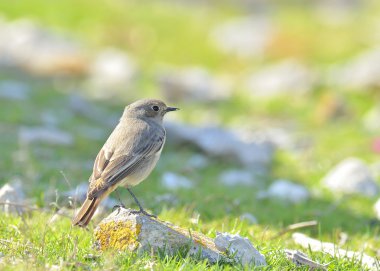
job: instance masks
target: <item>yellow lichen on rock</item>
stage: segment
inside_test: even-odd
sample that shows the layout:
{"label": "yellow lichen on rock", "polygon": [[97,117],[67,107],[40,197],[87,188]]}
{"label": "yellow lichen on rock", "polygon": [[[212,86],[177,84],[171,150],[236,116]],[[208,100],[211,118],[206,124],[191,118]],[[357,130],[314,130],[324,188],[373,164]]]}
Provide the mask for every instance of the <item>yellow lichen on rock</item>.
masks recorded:
{"label": "yellow lichen on rock", "polygon": [[121,221],[112,221],[100,224],[97,229],[95,233],[95,237],[101,250],[112,249],[122,250],[127,249],[133,251],[138,247],[139,243],[137,239],[141,230],[141,225],[137,224],[135,225],[128,221],[125,222]]}

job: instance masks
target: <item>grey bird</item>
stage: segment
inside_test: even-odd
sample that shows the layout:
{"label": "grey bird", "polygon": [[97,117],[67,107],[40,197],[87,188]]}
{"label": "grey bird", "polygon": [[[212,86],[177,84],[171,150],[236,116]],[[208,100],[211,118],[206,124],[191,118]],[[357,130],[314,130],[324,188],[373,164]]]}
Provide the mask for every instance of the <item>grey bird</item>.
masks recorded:
{"label": "grey bird", "polygon": [[86,227],[90,221],[100,202],[118,187],[122,186],[127,188],[140,208],[140,212],[148,215],[129,188],[138,184],[148,177],[158,161],[166,139],[166,132],[163,126],[163,118],[167,112],[179,110],[174,107],[168,107],[163,101],[152,99],[143,99],[135,102],[127,106],[118,124],[107,140],[95,159],[92,174],[89,179],[89,186],[86,199],[79,211],[73,219],[72,224],[82,227]]}

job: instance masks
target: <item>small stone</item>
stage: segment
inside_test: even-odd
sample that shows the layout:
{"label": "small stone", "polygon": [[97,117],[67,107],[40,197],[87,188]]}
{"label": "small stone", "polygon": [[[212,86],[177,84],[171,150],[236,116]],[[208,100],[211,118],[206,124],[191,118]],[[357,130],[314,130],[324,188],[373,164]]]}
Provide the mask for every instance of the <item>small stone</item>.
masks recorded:
{"label": "small stone", "polygon": [[207,70],[199,67],[194,67],[175,72],[162,72],[158,79],[162,93],[167,101],[178,102],[182,101],[186,102],[191,101],[204,102],[222,100],[229,98],[231,94],[231,89],[227,86],[228,82],[223,82],[211,76]]}
{"label": "small stone", "polygon": [[378,260],[366,254],[361,251],[355,252],[357,251],[350,251],[343,249],[339,248],[336,244],[325,242],[312,238],[304,234],[295,232],[292,236],[294,242],[302,247],[311,251],[320,251],[328,254],[340,260],[346,260],[350,262],[350,263],[354,262],[362,265],[366,269],[373,271],[379,270],[380,266]]}
{"label": "small stone", "polygon": [[23,143],[29,144],[33,143],[38,142],[55,145],[71,145],[74,143],[74,139],[72,135],[66,132],[59,130],[55,128],[47,127],[25,127],[20,127],[19,134],[19,140]]}
{"label": "small stone", "polygon": [[[24,208],[23,209],[22,205],[24,202],[25,198],[21,182],[17,182],[13,184],[11,184],[7,183],[1,187],[0,192],[0,202],[5,203],[0,205],[0,211],[4,212],[7,214],[11,213],[15,213],[19,214],[23,212]],[[20,206],[14,205],[11,204],[20,204]],[[10,204],[5,204],[8,203]]]}
{"label": "small stone", "polygon": [[6,66],[16,67],[21,68],[29,72],[40,75],[73,75],[84,74],[88,66],[82,50],[78,44],[72,40],[60,34],[53,33],[48,30],[43,28],[33,21],[28,19],[15,20],[17,21],[5,22],[0,23],[0,63]]}
{"label": "small stone", "polygon": [[310,70],[294,60],[286,60],[264,69],[263,70],[253,73],[248,79],[246,84],[247,88],[254,97],[269,98],[275,97],[281,95],[299,95],[309,93],[313,88],[315,79],[315,75]]}
{"label": "small stone", "polygon": [[219,49],[223,52],[237,56],[241,58],[246,58],[260,56],[264,55],[267,46],[273,37],[274,31],[271,21],[266,17],[256,17],[244,17],[232,20],[222,24],[216,27],[211,34],[211,38],[218,49]]}
{"label": "small stone", "polygon": [[247,222],[253,225],[254,224],[258,224],[258,220],[257,219],[253,214],[249,213],[244,213],[240,216],[240,220],[244,221],[248,221]]}
{"label": "small stone", "polygon": [[175,144],[189,143],[194,145],[210,156],[219,157],[238,162],[244,166],[254,169],[257,173],[264,173],[271,162],[273,157],[273,149],[272,145],[266,142],[242,139],[235,132],[219,127],[195,127],[174,122],[165,124],[167,130],[168,142]]}
{"label": "small stone", "polygon": [[170,172],[165,172],[162,177],[162,185],[168,189],[170,190],[185,189],[189,189],[194,187],[193,182],[189,179],[183,176]]}
{"label": "small stone", "polygon": [[208,159],[203,155],[199,154],[194,154],[196,155],[192,155],[188,160],[186,164],[187,167],[191,169],[201,169],[207,167],[209,163]]}
{"label": "small stone", "polygon": [[0,98],[2,99],[15,100],[26,100],[30,91],[30,87],[26,84],[22,82],[16,81],[7,80],[5,81],[0,81]]}
{"label": "small stone", "polygon": [[250,172],[245,170],[229,170],[222,172],[222,173],[219,178],[222,184],[229,186],[244,185],[248,186],[250,185],[254,185],[256,182],[254,175]]}
{"label": "small stone", "polygon": [[119,115],[113,115],[112,113],[108,112],[102,107],[98,106],[82,96],[74,93],[73,93],[68,96],[68,105],[72,112],[89,119],[96,123],[100,123],[112,127],[114,127],[117,123],[120,117]]}
{"label": "small stone", "polygon": [[295,204],[305,202],[310,196],[310,194],[308,190],[303,186],[299,184],[294,183],[290,181],[281,179],[276,181],[275,181],[263,195],[269,197],[276,199],[287,201]]}
{"label": "small stone", "polygon": [[[131,57],[122,50],[114,48],[107,48],[100,52],[96,57],[91,67],[88,82],[91,88],[95,89],[97,92],[90,92],[97,97],[102,98],[106,98],[113,95],[118,90],[127,88],[132,86],[134,80],[137,74],[137,70],[134,61],[132,61]],[[103,90],[105,91],[98,91]]]}
{"label": "small stone", "polygon": [[357,158],[347,158],[341,162],[336,166],[323,178],[322,182],[329,190],[333,192],[337,192],[345,194],[359,194],[370,197],[374,196],[379,193],[379,188],[373,175],[368,166],[361,160]]}
{"label": "small stone", "polygon": [[352,90],[357,90],[362,91],[367,89],[376,88],[380,88],[380,49],[376,48],[368,51],[366,51],[356,57],[344,66],[342,67],[336,67],[332,69],[330,76],[330,80],[332,84],[338,85],[347,89]]}
{"label": "small stone", "polygon": [[266,266],[267,264],[265,258],[251,243],[248,238],[244,238],[237,234],[233,235],[228,233],[218,233],[214,241],[216,247],[220,250],[224,252],[229,256],[233,258],[234,261],[240,263],[244,266],[248,266],[252,265],[257,266]]}
{"label": "small stone", "polygon": [[311,271],[312,270],[317,269],[327,270],[326,266],[327,266],[311,260],[307,255],[297,250],[295,250],[285,249],[284,251],[286,255],[286,257],[298,266],[302,266],[305,265],[309,267]]}

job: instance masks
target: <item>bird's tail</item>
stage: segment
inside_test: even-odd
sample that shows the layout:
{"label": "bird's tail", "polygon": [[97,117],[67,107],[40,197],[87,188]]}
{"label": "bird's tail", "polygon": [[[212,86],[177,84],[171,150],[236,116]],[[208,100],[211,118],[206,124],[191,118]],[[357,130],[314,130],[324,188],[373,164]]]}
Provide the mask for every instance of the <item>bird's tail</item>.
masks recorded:
{"label": "bird's tail", "polygon": [[103,197],[97,197],[95,198],[89,199],[87,198],[84,202],[79,211],[73,219],[72,222],[73,226],[86,227],[90,221]]}

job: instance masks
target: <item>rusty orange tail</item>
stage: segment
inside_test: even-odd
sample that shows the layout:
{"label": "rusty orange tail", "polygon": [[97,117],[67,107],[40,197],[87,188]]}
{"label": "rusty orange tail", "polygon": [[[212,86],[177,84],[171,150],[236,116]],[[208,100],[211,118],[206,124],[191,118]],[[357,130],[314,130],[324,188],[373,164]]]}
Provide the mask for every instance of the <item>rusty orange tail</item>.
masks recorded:
{"label": "rusty orange tail", "polygon": [[99,198],[88,199],[88,198],[85,200],[79,211],[73,219],[71,223],[75,226],[86,227],[90,221],[103,197],[99,197]]}

